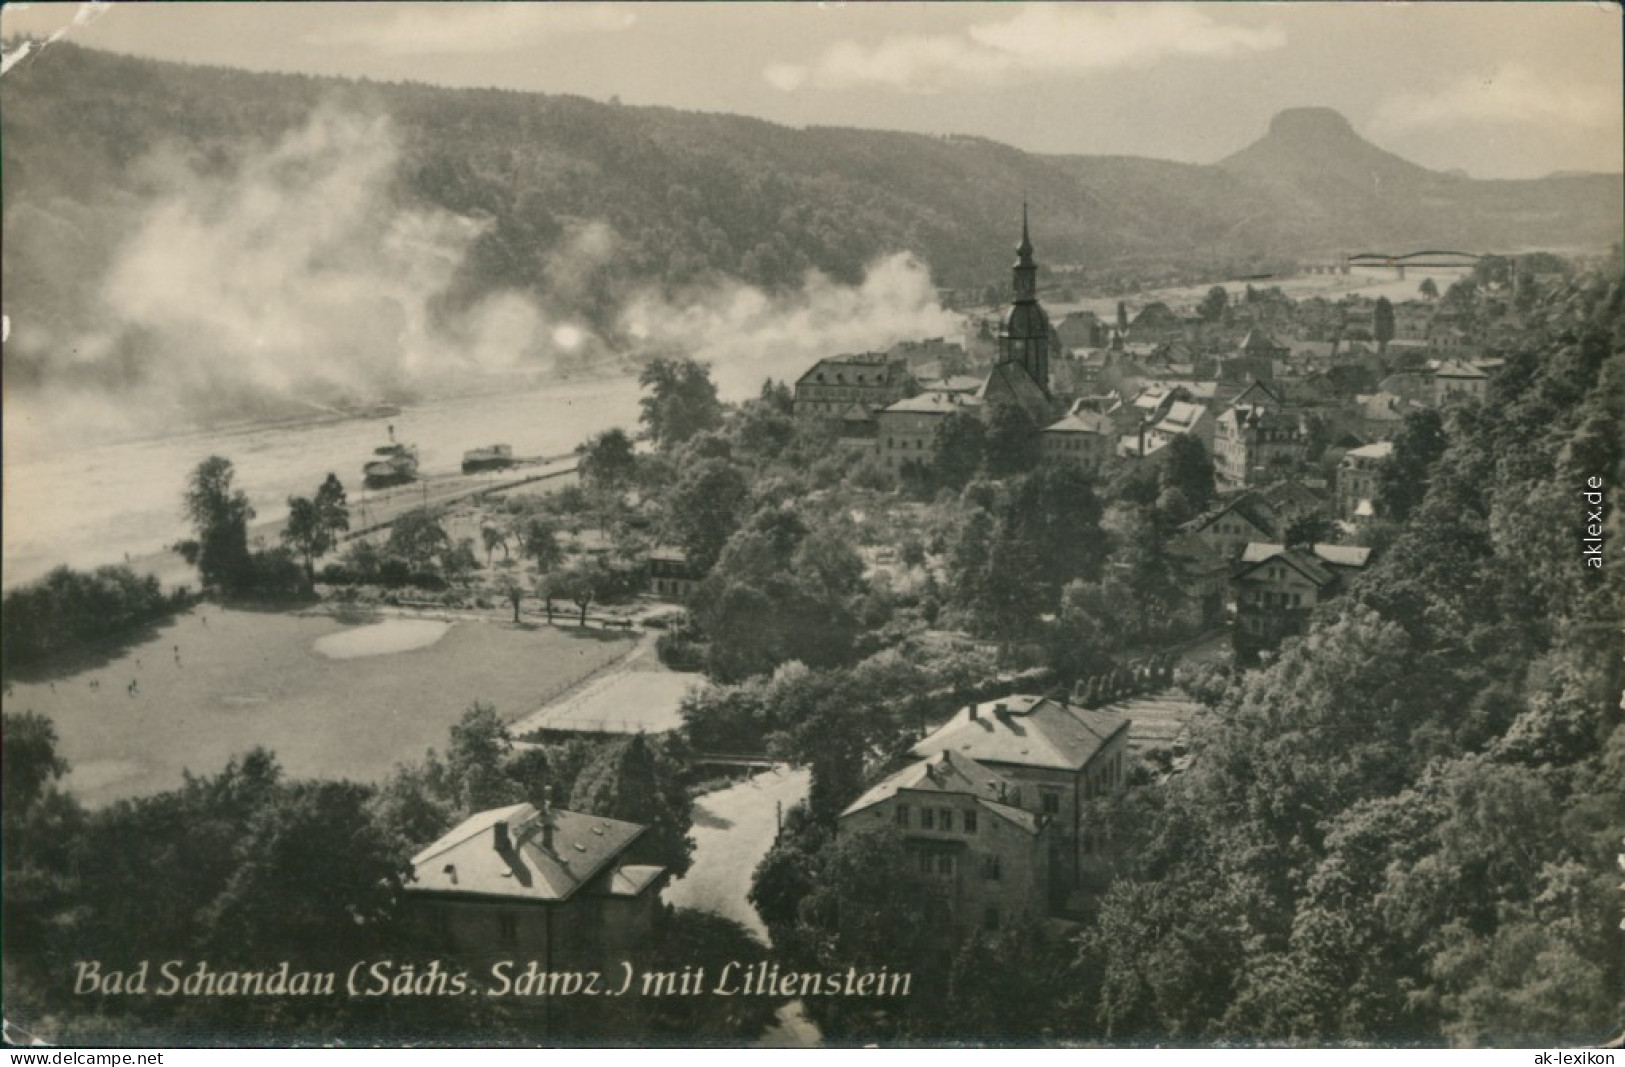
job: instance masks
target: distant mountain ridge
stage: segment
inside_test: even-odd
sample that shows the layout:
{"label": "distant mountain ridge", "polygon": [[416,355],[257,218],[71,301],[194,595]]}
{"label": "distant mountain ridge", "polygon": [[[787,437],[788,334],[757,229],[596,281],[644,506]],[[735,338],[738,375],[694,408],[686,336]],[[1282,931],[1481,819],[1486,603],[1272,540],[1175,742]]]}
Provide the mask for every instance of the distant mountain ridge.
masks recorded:
{"label": "distant mountain ridge", "polygon": [[1334,110],[1310,107],[1281,112],[1261,139],[1212,166],[1131,157],[1038,155],[984,139],[820,127],[794,129],[746,117],[602,103],[575,97],[381,83],[185,66],[56,44],[8,72],[3,146],[8,279],[46,308],[72,312],[61,284],[83,285],[130,222],[122,216],[154,188],[139,162],[158,146],[203,170],[219,170],[299,127],[321,103],[387,114],[400,132],[399,195],[489,222],[448,300],[500,289],[546,286],[549,255],[587,221],[605,221],[620,238],[608,285],[655,281],[671,289],[728,276],[771,288],[796,285],[809,267],[851,282],[880,254],[904,249],[921,255],[941,286],[1003,285],[1021,201],[1031,201],[1040,262],[1092,270],[1129,264],[1234,265],[1325,259],[1352,248],[1451,247],[1475,252],[1608,245],[1621,235],[1621,175],[1556,176],[1528,181],[1481,181],[1434,172],[1368,143]]}

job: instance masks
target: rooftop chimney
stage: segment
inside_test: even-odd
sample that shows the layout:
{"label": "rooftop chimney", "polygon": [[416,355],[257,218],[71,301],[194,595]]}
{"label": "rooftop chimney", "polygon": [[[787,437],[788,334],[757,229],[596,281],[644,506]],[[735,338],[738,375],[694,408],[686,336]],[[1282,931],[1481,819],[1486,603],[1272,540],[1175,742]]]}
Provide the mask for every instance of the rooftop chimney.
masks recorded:
{"label": "rooftop chimney", "polygon": [[969,706],[969,719],[976,722],[979,718],[979,706],[973,703],[973,704]]}
{"label": "rooftop chimney", "polygon": [[554,824],[552,820],[550,811],[544,811],[541,819],[542,846],[545,851],[552,852],[554,847]]}
{"label": "rooftop chimney", "polygon": [[498,820],[493,827],[494,839],[494,847],[497,852],[504,853],[511,851],[512,847],[508,822],[504,820]]}
{"label": "rooftop chimney", "polygon": [[443,868],[443,874],[448,876],[452,885],[458,885],[458,880],[456,868],[454,864],[446,864]]}

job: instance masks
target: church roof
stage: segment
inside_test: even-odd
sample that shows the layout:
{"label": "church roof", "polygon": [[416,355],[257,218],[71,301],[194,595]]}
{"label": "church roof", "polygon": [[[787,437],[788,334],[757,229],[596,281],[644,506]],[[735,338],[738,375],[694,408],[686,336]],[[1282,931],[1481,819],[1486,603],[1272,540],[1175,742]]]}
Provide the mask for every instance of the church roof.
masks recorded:
{"label": "church roof", "polygon": [[1037,423],[1042,424],[1048,420],[1049,410],[1048,394],[1034,379],[1022,364],[1014,362],[1002,362],[992,366],[976,397],[985,402],[1002,402],[1018,404]]}
{"label": "church roof", "polygon": [[1046,338],[1050,335],[1051,329],[1047,314],[1037,301],[1018,301],[1012,305],[1004,321],[1001,337],[1016,339],[1033,338]]}

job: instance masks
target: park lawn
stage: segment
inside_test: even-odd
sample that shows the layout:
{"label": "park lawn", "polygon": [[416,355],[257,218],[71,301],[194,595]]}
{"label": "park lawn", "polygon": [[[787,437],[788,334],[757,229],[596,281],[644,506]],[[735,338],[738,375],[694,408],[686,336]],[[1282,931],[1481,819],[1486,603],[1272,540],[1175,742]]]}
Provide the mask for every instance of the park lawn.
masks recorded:
{"label": "park lawn", "polygon": [[273,751],[289,776],[376,781],[402,761],[418,759],[430,747],[445,751],[449,728],[476,699],[493,705],[505,720],[524,715],[630,650],[636,639],[628,634],[543,626],[516,627],[503,621],[457,619],[428,647],[351,659],[328,659],[313,648],[318,639],[379,621],[374,615],[340,619],[322,612],[259,612],[205,605],[178,617],[138,641],[81,666],[66,665],[51,679],[14,683],[4,705],[8,712],[34,710],[53,719],[61,742],[59,751],[73,766],[64,784],[90,806],[178,787],[186,770],[199,775],[217,774],[231,758],[259,744]]}

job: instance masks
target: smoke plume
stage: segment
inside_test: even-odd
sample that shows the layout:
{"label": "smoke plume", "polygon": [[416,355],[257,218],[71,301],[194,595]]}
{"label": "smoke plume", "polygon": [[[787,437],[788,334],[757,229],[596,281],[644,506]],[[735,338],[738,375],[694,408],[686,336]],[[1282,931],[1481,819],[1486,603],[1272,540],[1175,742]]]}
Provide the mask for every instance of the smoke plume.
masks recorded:
{"label": "smoke plume", "polygon": [[[267,418],[541,381],[565,358],[572,365],[623,366],[622,355],[688,353],[711,361],[721,383],[761,379],[765,367],[955,331],[956,321],[938,306],[925,266],[902,254],[877,262],[861,284],[847,287],[812,273],[796,293],[770,294],[743,284],[725,284],[671,296],[652,286],[630,292],[613,315],[616,337],[598,337],[578,309],[596,267],[612,262],[618,238],[605,223],[576,225],[532,290],[489,292],[471,304],[446,299],[472,247],[490,223],[406,198],[396,184],[401,148],[390,121],[326,108],[273,145],[226,166],[157,151],[141,163],[142,185],[157,192],[134,205],[100,278],[70,277],[44,250],[62,243],[37,237],[33,277],[43,270],[75,314],[55,317],[7,303],[14,334],[7,351],[7,446],[170,431],[231,420]],[[24,205],[66,235],[74,229],[50,206]]]}

